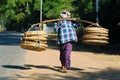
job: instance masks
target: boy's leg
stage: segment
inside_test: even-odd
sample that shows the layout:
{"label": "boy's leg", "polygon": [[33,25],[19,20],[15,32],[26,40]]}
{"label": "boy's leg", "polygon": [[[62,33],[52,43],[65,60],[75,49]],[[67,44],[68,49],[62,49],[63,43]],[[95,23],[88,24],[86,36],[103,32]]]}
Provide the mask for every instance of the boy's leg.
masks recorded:
{"label": "boy's leg", "polygon": [[68,70],[70,68],[71,60],[71,55],[72,47],[72,43],[68,43],[66,44],[65,57],[65,65]]}

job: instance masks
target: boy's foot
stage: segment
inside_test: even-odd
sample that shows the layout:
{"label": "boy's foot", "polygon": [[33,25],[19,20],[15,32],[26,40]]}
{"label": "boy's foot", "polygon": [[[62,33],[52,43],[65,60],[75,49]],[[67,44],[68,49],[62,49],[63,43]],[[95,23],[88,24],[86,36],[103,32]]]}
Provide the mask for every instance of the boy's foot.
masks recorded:
{"label": "boy's foot", "polygon": [[67,68],[64,66],[62,66],[61,69],[62,72],[67,73]]}

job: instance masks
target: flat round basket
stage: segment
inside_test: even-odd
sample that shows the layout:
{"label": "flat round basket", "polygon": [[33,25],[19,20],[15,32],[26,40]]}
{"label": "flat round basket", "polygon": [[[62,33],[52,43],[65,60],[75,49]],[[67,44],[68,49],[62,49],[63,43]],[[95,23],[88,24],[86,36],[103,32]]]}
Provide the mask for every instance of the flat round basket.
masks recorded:
{"label": "flat round basket", "polygon": [[85,33],[89,33],[87,34],[92,33],[99,33],[104,34],[108,34],[108,31],[98,30],[85,30]]}
{"label": "flat round basket", "polygon": [[36,44],[40,43],[43,44],[47,44],[47,41],[32,41],[26,40],[22,40],[21,43],[29,44],[38,43]]}
{"label": "flat round basket", "polygon": [[40,45],[33,43],[35,44],[30,44],[22,43],[20,44],[21,48],[30,50],[37,51],[42,51],[46,50],[46,49],[48,46],[44,44],[40,44]]}
{"label": "flat round basket", "polygon": [[87,34],[89,35],[84,35],[83,39],[92,40],[108,40],[109,38],[105,36],[99,36],[91,35]]}
{"label": "flat round basket", "polygon": [[110,30],[100,27],[87,27],[84,29],[85,33],[89,34],[87,33],[92,33],[97,34],[95,33],[100,34],[104,34],[108,35],[108,31]]}
{"label": "flat round basket", "polygon": [[99,33],[98,32],[94,33],[88,33],[85,35],[89,35],[98,36],[103,36],[108,37],[108,34],[103,33]]}
{"label": "flat round basket", "polygon": [[83,40],[84,45],[85,44],[94,45],[104,45],[108,44],[108,41],[104,40]]}
{"label": "flat round basket", "polygon": [[87,27],[86,26],[85,31],[100,31],[98,30],[103,31],[109,32],[108,31],[110,30],[100,27]]}
{"label": "flat round basket", "polygon": [[109,40],[108,36],[108,32],[109,30],[101,27],[97,27],[91,26],[93,27],[86,27],[84,30],[85,34],[83,35],[83,39],[82,43],[90,45],[105,45],[109,43],[108,40]]}
{"label": "flat round basket", "polygon": [[47,39],[47,38],[35,36],[30,36],[32,37],[23,37],[23,40],[30,40],[33,41],[31,40],[37,41],[35,40],[46,41]]}
{"label": "flat round basket", "polygon": [[26,31],[28,32],[24,32],[24,36],[30,37],[28,36],[40,36],[47,37],[47,34],[43,31]]}

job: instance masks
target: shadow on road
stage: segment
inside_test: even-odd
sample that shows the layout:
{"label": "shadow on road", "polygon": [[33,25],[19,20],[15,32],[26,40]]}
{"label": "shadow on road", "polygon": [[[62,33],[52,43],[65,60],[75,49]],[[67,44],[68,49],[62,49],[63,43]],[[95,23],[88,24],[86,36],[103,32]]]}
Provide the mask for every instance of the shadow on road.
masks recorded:
{"label": "shadow on road", "polygon": [[2,67],[7,68],[14,69],[18,69],[23,70],[32,69],[29,67],[25,66],[13,65],[2,65]]}
{"label": "shadow on road", "polygon": [[[46,79],[53,80],[120,80],[120,75],[119,77],[120,71],[120,70],[110,69],[112,68],[107,68],[107,69],[100,71],[96,72],[92,72],[78,71],[77,72],[71,71],[73,72],[62,74],[64,75],[54,73],[52,74],[47,73],[43,74],[36,73],[32,74],[32,77],[28,77],[29,80],[29,78],[34,80],[35,77],[35,79],[44,80],[48,80]],[[18,78],[24,78],[22,79],[26,78],[27,80],[26,76],[22,75],[20,76],[19,74]]]}
{"label": "shadow on road", "polygon": [[6,46],[13,45],[11,46],[19,45],[20,44],[20,40],[22,36],[22,34],[17,32],[11,32],[5,31],[7,32],[0,32],[0,45],[8,45]]}
{"label": "shadow on road", "polygon": [[[43,65],[34,65],[26,64],[26,66],[31,68],[31,67],[43,69],[48,69],[53,70],[58,72],[62,72],[60,70],[60,66],[55,66]],[[68,70],[83,70],[83,69],[72,67]]]}
{"label": "shadow on road", "polygon": [[[13,69],[17,69],[24,70],[31,69],[32,67],[42,69],[48,69],[53,70],[58,72],[62,72],[60,71],[60,67],[58,66],[52,66],[54,67],[47,65],[35,65],[25,64],[24,66],[14,65],[2,65],[2,67],[7,68]],[[82,70],[84,69],[74,68],[76,67],[72,67],[68,70]]]}
{"label": "shadow on road", "polygon": [[120,80],[120,75],[119,77],[120,71],[120,70],[113,69],[109,68],[106,69],[102,71],[93,73],[89,72],[79,72],[82,73],[84,76],[79,79],[84,80]]}

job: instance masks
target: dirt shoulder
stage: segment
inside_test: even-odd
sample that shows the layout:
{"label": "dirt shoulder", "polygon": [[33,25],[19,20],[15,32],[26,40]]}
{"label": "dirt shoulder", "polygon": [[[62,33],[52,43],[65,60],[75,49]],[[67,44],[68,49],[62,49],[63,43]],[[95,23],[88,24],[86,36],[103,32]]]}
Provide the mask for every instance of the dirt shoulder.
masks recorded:
{"label": "dirt shoulder", "polygon": [[[75,50],[72,51],[71,56],[71,69],[67,72],[69,73],[63,73],[59,71],[60,66],[59,55],[59,51],[57,47],[58,46],[53,46],[49,45],[49,48],[46,50],[41,52],[37,52],[28,50],[26,54],[26,60],[25,64],[31,69],[23,70],[22,72],[18,78],[18,80],[52,80],[120,80],[120,75],[119,77],[120,71],[120,56],[116,55],[107,55],[103,53],[97,54],[96,53],[91,51],[92,52],[82,51],[81,49],[77,51]],[[53,42],[52,45],[55,45]],[[76,47],[75,49],[77,49]]]}

